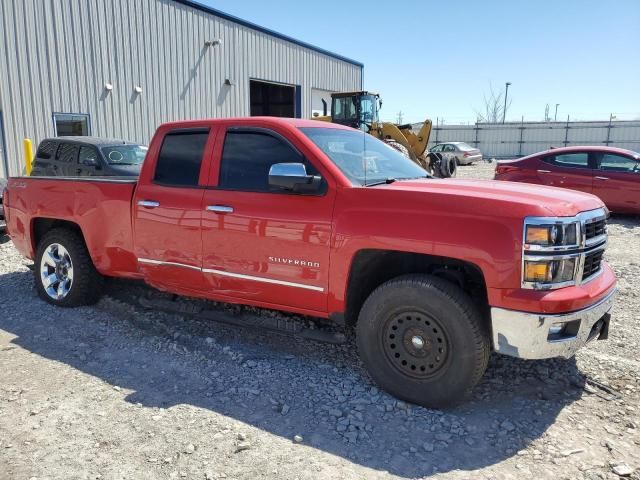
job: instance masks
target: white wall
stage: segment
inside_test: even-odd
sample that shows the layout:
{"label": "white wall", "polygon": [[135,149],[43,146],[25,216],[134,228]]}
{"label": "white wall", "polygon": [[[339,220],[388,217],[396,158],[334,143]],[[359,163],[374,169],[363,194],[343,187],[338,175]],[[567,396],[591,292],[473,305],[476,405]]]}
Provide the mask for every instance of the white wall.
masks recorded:
{"label": "white wall", "polygon": [[323,105],[322,100],[324,99],[327,103],[327,115],[330,115],[331,111],[331,94],[336,92],[329,90],[325,90],[317,88],[312,88],[311,95],[311,111],[312,115],[317,113],[319,115],[323,115]]}
{"label": "white wall", "polygon": [[[636,151],[640,151],[640,121],[602,121],[598,122],[536,122],[493,124],[459,125],[444,125],[434,126],[430,138],[429,147],[439,143],[462,141],[480,149],[485,156],[500,158],[522,156],[546,150],[551,147],[586,145],[607,145]],[[418,129],[420,125],[415,123],[414,129]]]}

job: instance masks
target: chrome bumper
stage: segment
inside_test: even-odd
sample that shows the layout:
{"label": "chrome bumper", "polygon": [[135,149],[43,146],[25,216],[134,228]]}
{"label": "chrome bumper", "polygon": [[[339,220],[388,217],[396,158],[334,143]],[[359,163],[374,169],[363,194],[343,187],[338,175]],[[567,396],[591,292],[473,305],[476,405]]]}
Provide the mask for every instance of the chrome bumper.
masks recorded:
{"label": "chrome bumper", "polygon": [[564,314],[548,315],[531,313],[495,308],[491,308],[492,330],[493,349],[498,353],[524,359],[542,359],[556,357],[563,357],[568,358],[574,355],[576,351],[592,340],[606,338],[611,310],[615,294],[615,290],[601,301],[582,310]]}

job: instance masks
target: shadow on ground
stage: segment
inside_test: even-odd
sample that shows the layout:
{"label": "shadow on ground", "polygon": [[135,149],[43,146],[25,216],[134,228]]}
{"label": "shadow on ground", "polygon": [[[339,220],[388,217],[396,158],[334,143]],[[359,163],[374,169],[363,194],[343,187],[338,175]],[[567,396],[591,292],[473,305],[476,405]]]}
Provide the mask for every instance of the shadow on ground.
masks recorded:
{"label": "shadow on ground", "polygon": [[[134,391],[125,400],[147,407],[167,408],[179,404],[191,405],[234,418],[272,434],[291,439],[294,434],[302,434],[307,444],[360,465],[406,477],[413,477],[453,470],[473,470],[505,460],[543,434],[563,408],[582,395],[583,381],[573,360],[526,362],[504,357],[494,357],[487,373],[470,400],[459,407],[443,413],[395,402],[392,397],[376,391],[354,352],[353,341],[341,346],[318,343],[218,324],[130,308],[105,299],[96,306],[69,310],[49,306],[34,296],[31,272],[14,272],[0,276],[0,299],[4,312],[0,319],[0,328],[16,336],[12,343],[39,356],[65,364],[114,385]],[[357,426],[357,440],[351,442],[337,431],[337,419],[327,413],[329,407],[362,414],[362,425]],[[277,403],[287,404],[291,410],[283,416]],[[26,308],[24,296],[15,296],[17,291],[26,292]]]}

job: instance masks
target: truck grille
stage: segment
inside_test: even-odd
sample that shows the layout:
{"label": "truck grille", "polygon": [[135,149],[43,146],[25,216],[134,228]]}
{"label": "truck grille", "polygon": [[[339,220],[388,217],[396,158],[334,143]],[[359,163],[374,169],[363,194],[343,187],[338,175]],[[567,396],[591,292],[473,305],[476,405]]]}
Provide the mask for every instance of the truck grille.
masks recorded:
{"label": "truck grille", "polygon": [[602,248],[601,250],[590,252],[585,255],[584,265],[582,277],[582,281],[584,281],[599,271],[604,251]]}
{"label": "truck grille", "polygon": [[606,219],[603,218],[586,224],[585,227],[585,232],[586,240],[589,240],[605,234],[606,232]]}

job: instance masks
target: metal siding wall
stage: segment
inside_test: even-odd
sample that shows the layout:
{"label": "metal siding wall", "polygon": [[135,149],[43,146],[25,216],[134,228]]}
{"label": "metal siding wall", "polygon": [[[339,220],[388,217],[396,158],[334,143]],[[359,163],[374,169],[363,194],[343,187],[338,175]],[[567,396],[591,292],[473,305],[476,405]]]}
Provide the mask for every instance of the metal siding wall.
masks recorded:
{"label": "metal siding wall", "polygon": [[[11,174],[18,174],[23,170],[21,142],[25,136],[37,143],[43,138],[54,135],[52,112],[90,114],[91,135],[117,137],[148,143],[158,123],[179,119],[242,116],[249,115],[249,79],[254,78],[301,86],[302,118],[311,117],[311,89],[318,88],[335,91],[361,89],[361,67],[169,0],[0,0],[0,108],[3,112],[7,145],[6,155]],[[221,37],[223,46],[205,48],[203,42]],[[111,83],[114,89],[108,94],[104,88],[105,83]],[[140,95],[133,94],[136,84],[144,89]],[[230,87],[223,84],[227,77],[235,83]],[[0,164],[0,176],[7,176],[4,167]]]}
{"label": "metal siding wall", "polygon": [[[527,155],[548,149],[552,146],[606,145],[609,132],[609,146],[640,151],[640,121],[613,121],[609,129],[609,121],[601,122],[560,122],[546,123],[542,122],[495,124],[461,125],[441,125],[434,128],[430,139],[429,148],[438,143],[463,141],[475,146],[477,137],[477,145],[486,157],[515,157]],[[422,124],[414,124],[414,130],[418,130]]]}

